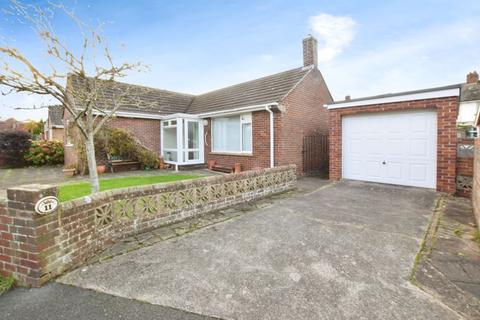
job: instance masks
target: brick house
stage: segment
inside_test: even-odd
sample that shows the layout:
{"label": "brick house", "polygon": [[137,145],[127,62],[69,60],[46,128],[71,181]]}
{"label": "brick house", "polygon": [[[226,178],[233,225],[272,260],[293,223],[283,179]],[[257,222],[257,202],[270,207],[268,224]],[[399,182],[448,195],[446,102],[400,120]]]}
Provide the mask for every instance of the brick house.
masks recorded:
{"label": "brick house", "polygon": [[[152,104],[150,108],[127,105],[121,107],[108,125],[123,128],[133,133],[137,139],[167,162],[176,166],[203,165],[212,160],[219,166],[230,167],[240,163],[242,170],[270,167],[288,164],[296,164],[299,171],[303,171],[302,143],[305,136],[317,133],[328,134],[328,111],[322,106],[333,100],[321,72],[317,69],[317,40],[310,35],[303,40],[303,66],[290,70],[198,95],[194,95],[149,88],[116,82],[114,84],[116,90],[127,89],[136,92],[145,105]],[[65,140],[65,153],[66,165],[76,161],[73,146]],[[82,86],[78,77],[70,76],[66,84],[77,89]],[[68,114],[63,121],[68,122]]]}
{"label": "brick house", "polygon": [[63,141],[64,137],[63,111],[63,107],[59,105],[48,106],[48,117],[45,123],[44,131],[44,135],[43,139],[51,141],[54,140]]}
{"label": "brick house", "polygon": [[23,126],[24,122],[16,120],[15,118],[9,118],[5,120],[0,120],[0,131],[26,131],[24,127]]}
{"label": "brick house", "polygon": [[[466,121],[468,114],[478,115],[478,103],[472,100],[472,87],[478,87],[478,74],[472,73],[467,76],[467,83],[435,88],[375,96],[356,99],[349,99],[328,104],[330,127],[330,179],[337,180],[343,178],[401,185],[432,188],[442,192],[452,193],[456,192],[459,178],[458,174],[464,175],[473,172],[471,159],[466,165],[457,155],[457,134],[460,122],[473,124],[473,119]],[[465,189],[471,189],[471,177],[470,186]]]}

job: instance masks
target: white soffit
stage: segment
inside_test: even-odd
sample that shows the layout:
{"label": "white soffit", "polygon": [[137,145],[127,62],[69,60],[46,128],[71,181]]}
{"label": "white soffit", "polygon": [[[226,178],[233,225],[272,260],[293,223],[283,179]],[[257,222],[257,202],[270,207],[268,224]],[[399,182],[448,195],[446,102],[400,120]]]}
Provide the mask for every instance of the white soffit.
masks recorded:
{"label": "white soffit", "polygon": [[352,107],[382,104],[400,102],[409,101],[430,99],[446,97],[459,96],[460,94],[460,88],[452,88],[450,89],[446,89],[416,93],[405,94],[389,96],[385,97],[374,97],[351,101],[346,101],[338,103],[324,105],[329,109],[345,108]]}

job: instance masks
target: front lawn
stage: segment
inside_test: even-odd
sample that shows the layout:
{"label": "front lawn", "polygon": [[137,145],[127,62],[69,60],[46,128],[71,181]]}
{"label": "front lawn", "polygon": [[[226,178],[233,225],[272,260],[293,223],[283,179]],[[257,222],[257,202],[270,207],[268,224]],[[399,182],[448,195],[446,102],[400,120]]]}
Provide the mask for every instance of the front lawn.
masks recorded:
{"label": "front lawn", "polygon": [[[124,188],[128,187],[161,183],[192,179],[202,177],[198,175],[180,174],[174,174],[170,175],[150,176],[141,176],[117,178],[105,179],[100,179],[100,190],[104,191],[112,189]],[[65,184],[59,186],[59,198],[60,202],[63,202],[85,196],[91,194],[91,187],[89,182],[83,182],[79,183]]]}

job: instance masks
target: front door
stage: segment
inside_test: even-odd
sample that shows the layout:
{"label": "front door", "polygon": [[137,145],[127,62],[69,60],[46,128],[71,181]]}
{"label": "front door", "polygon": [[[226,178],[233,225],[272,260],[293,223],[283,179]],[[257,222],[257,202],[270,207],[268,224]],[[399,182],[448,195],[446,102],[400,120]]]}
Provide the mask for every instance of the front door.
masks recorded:
{"label": "front door", "polygon": [[193,120],[185,119],[184,126],[185,133],[184,134],[184,162],[189,163],[203,163],[203,143],[202,145],[203,128],[201,125],[201,120]]}

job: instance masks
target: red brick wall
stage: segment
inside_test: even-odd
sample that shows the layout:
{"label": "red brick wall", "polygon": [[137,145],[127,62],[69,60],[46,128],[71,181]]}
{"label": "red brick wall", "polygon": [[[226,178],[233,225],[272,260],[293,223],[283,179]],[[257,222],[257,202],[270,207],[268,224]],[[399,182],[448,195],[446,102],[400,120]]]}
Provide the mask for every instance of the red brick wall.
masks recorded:
{"label": "red brick wall", "polygon": [[437,125],[438,129],[437,144],[437,190],[443,192],[454,193],[456,188],[455,178],[456,174],[456,122],[458,106],[458,97],[448,97],[442,98],[403,102],[335,109],[329,110],[330,120],[330,179],[334,180],[338,180],[342,178],[342,116],[360,113],[382,112],[408,110],[431,109],[437,110]]}
{"label": "red brick wall", "polygon": [[130,132],[145,146],[155,153],[160,154],[160,120],[150,119],[127,118],[121,117],[117,117],[108,122],[108,125],[113,127],[118,128],[124,129]]}
{"label": "red brick wall", "polygon": [[[266,111],[258,111],[252,113],[252,155],[237,155],[216,153],[212,153],[211,119],[208,119],[208,125],[204,127],[205,133],[205,161],[211,160],[215,160],[218,165],[233,167],[235,163],[240,163],[242,166],[242,170],[250,170],[260,168],[268,168],[270,165],[270,134],[269,113]],[[276,112],[276,117],[279,115]]]}
{"label": "red brick wall", "polygon": [[[160,155],[160,120],[116,117],[110,120],[107,125],[117,128],[120,128],[131,132],[141,143],[152,151]],[[77,160],[74,147],[65,145],[65,165],[74,164]],[[66,136],[64,140],[66,143]]]}
{"label": "red brick wall", "polygon": [[[52,130],[52,139],[48,139],[50,140],[54,140],[63,141],[64,133],[64,129],[60,128],[53,128],[49,129]],[[50,138],[49,136],[48,138]]]}
{"label": "red brick wall", "polygon": [[473,181],[472,200],[475,218],[476,218],[476,223],[479,230],[480,230],[480,138],[475,138],[474,159],[474,170]]}
{"label": "red brick wall", "polygon": [[280,114],[276,121],[277,127],[275,133],[275,149],[276,165],[296,164],[299,172],[303,172],[303,137],[317,133],[323,133],[328,134],[328,111],[323,105],[332,101],[332,99],[325,82],[319,70],[314,68],[306,77],[283,101],[281,104],[286,107],[285,112]]}
{"label": "red brick wall", "polygon": [[[281,103],[282,112],[274,112],[275,166],[295,164],[299,172],[303,172],[303,137],[315,133],[323,133],[328,134],[328,111],[322,106],[332,100],[329,92],[321,73],[315,68],[306,77]],[[206,135],[205,160],[215,160],[221,166],[232,166],[236,163],[242,163],[242,170],[247,170],[270,167],[270,132],[269,115],[266,110],[252,113],[253,139],[253,152],[252,156],[216,154],[211,152],[211,120],[205,129]]]}

